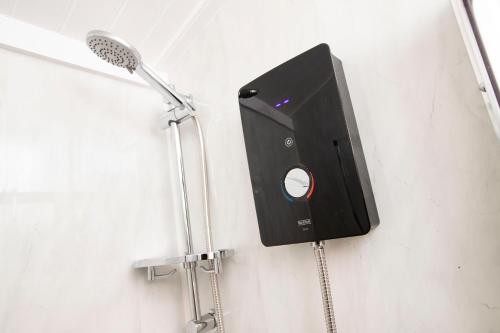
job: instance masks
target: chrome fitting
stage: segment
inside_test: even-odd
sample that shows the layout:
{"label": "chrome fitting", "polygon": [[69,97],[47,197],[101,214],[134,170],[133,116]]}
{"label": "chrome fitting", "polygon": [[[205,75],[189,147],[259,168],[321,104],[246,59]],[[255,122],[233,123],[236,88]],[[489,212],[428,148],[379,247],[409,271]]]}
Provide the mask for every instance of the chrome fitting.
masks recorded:
{"label": "chrome fitting", "polygon": [[199,333],[208,332],[216,328],[216,323],[214,313],[216,313],[212,310],[210,310],[207,314],[203,315],[199,321],[195,321],[193,320],[188,322],[187,327],[187,333]]}

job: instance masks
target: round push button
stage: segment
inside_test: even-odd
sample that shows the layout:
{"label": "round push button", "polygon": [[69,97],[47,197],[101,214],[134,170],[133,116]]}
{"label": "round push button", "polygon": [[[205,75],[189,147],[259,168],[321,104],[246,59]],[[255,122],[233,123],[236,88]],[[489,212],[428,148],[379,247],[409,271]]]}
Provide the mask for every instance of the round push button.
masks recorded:
{"label": "round push button", "polygon": [[297,167],[288,171],[284,179],[283,183],[286,194],[292,198],[300,198],[305,196],[309,197],[312,192],[313,188],[313,180],[311,175],[305,170],[301,168]]}

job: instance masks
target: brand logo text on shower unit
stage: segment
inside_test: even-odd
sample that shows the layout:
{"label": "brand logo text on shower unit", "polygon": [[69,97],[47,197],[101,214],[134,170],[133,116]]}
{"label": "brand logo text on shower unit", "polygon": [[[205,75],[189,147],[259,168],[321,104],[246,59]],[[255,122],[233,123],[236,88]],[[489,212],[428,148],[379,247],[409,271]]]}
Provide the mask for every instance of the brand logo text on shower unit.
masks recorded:
{"label": "brand logo text on shower unit", "polygon": [[311,225],[312,222],[310,218],[306,219],[298,220],[297,222],[300,227],[301,226]]}

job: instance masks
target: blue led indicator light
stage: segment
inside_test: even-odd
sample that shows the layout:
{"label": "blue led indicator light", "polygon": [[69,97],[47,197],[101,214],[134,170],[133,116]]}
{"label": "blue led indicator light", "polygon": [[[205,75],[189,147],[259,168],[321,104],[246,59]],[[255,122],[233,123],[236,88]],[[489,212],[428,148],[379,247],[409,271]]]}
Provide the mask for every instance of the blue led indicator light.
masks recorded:
{"label": "blue led indicator light", "polygon": [[275,104],[275,108],[277,109],[282,107],[289,103],[290,101],[290,99],[289,98],[285,98],[284,100]]}

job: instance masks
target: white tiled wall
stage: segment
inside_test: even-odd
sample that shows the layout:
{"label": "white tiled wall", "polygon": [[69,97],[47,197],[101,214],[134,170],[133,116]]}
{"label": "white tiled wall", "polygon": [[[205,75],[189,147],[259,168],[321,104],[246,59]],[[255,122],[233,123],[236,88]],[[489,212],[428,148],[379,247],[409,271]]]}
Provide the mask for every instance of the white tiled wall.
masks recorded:
{"label": "white tiled wall", "polygon": [[[215,245],[235,248],[238,254],[226,263],[221,285],[228,332],[320,332],[324,331],[319,289],[312,250],[307,244],[264,249],[259,240],[237,102],[238,88],[276,65],[320,42],[327,42],[344,65],[381,219],[381,226],[367,236],[326,242],[339,332],[500,332],[500,146],[493,132],[448,1],[310,1],[216,1],[204,8],[197,22],[186,29],[172,50],[165,52],[157,68],[168,73],[180,89],[194,93],[207,138]],[[10,52],[0,51],[0,260],[4,267],[0,276],[0,332],[181,332],[187,319],[179,278],[150,284],[129,268],[131,260],[145,256],[178,253],[182,248],[175,195],[173,157],[169,141],[157,127],[160,99],[150,90]],[[203,249],[199,199],[196,194],[200,174],[192,165],[188,170],[197,248]],[[196,160],[196,152],[190,124],[183,124],[188,165]]]}

